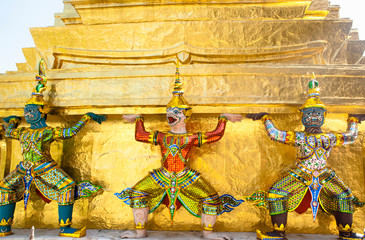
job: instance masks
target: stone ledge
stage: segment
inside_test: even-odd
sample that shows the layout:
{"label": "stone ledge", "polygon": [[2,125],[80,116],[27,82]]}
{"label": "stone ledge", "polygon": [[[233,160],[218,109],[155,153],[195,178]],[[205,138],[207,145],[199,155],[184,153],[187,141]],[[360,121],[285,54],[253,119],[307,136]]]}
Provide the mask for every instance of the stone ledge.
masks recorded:
{"label": "stone ledge", "polygon": [[[176,240],[201,240],[201,232],[186,232],[164,231],[148,231],[148,237],[144,239],[148,240],[173,239]],[[111,239],[115,240],[120,239],[119,237],[125,230],[107,230],[87,229],[87,235],[80,239],[95,240],[106,240]],[[58,237],[58,229],[35,229],[35,239],[37,240],[72,239],[70,238]],[[293,240],[314,239],[329,240],[333,240],[338,239],[336,235],[310,234],[288,234],[288,239]],[[10,236],[4,237],[2,239],[24,240],[28,240],[30,235],[31,229],[13,229],[14,234]],[[229,232],[228,234],[235,240],[256,240],[256,234],[252,232]]]}

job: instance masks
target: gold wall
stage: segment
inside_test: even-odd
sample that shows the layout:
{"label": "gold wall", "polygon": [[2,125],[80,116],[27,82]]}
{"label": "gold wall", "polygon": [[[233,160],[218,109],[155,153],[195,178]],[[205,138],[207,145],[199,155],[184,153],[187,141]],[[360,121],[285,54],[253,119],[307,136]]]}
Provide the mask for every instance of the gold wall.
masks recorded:
{"label": "gold wall", "polygon": [[[59,165],[77,181],[87,179],[103,187],[103,190],[92,197],[75,202],[74,223],[79,227],[85,225],[89,228],[114,229],[133,228],[132,209],[112,194],[134,185],[152,169],[160,166],[160,151],[158,146],[135,142],[134,137],[134,125],[121,121],[121,115],[110,115],[107,122],[100,125],[91,122],[73,139],[52,144],[52,155]],[[192,167],[202,173],[205,178],[210,181],[220,194],[227,193],[240,198],[258,189],[266,190],[288,169],[294,165],[295,152],[293,147],[271,141],[267,136],[261,121],[254,121],[245,118],[241,123],[228,123],[224,138],[219,142],[194,149],[190,158]],[[355,144],[334,149],[328,163],[347,184],[360,199],[365,199],[365,187],[364,180],[365,172],[363,142],[365,127],[360,125],[360,134]],[[270,219],[267,210],[259,209],[248,203],[243,203],[231,213],[226,213],[220,216],[216,225],[217,231],[253,231],[257,228],[270,228]],[[57,202],[46,204],[33,192],[27,212],[23,210],[23,201],[17,204],[14,227],[19,228],[28,228],[33,225],[37,228],[57,228]],[[305,214],[289,213],[289,232],[314,233],[335,233],[336,229],[334,217],[321,211],[313,224],[311,212],[309,209]],[[178,210],[174,226],[170,227],[169,214],[165,206],[160,206],[149,218],[149,229],[158,230],[200,230],[200,219],[192,216],[183,208]],[[194,114],[188,126],[189,131],[208,131],[214,129],[217,123],[218,114]],[[273,119],[278,128],[288,130],[302,130],[299,114],[274,114]],[[322,130],[329,131],[345,131],[347,126],[345,114],[329,114]],[[169,130],[163,114],[145,115],[146,130]],[[21,159],[19,143],[15,141],[9,141],[10,163],[9,169],[13,169]],[[51,117],[48,122],[50,126],[70,126],[79,120],[80,116]],[[363,208],[353,215],[357,230],[360,232],[365,223],[365,212]]]}
{"label": "gold wall", "polygon": [[[103,187],[102,191],[87,199],[79,200],[75,205],[74,224],[79,227],[86,225],[90,228],[115,229],[133,228],[132,210],[113,194],[133,185],[150,170],[161,166],[159,147],[136,142],[134,138],[134,125],[123,122],[121,114],[144,113],[147,130],[169,130],[164,116],[166,103],[170,100],[176,60],[182,62],[180,70],[187,101],[193,105],[193,115],[188,131],[208,131],[214,129],[219,113],[227,112],[245,114],[265,111],[273,114],[275,125],[284,130],[302,130],[297,108],[305,101],[307,94],[307,82],[314,71],[321,87],[321,99],[327,106],[330,113],[324,127],[324,131],[345,131],[347,113],[365,113],[365,60],[362,56],[365,46],[365,42],[359,39],[357,30],[351,30],[352,20],[339,18],[339,6],[330,6],[327,0],[274,0],[269,2],[265,0],[206,0],[197,2],[192,0],[64,0],[64,12],[55,14],[55,26],[30,29],[36,47],[23,49],[26,62],[17,64],[18,71],[0,74],[0,117],[15,115],[21,116],[25,101],[31,96],[38,61],[43,57],[47,66],[48,87],[45,94],[52,109],[47,121],[49,125],[67,127],[77,122],[84,113],[91,112],[108,115],[108,121],[101,125],[90,123],[73,139],[52,144],[52,155],[59,165],[76,180],[90,180]],[[240,123],[229,123],[224,137],[220,142],[195,149],[191,157],[192,167],[203,174],[221,194],[227,193],[240,198],[258,189],[268,190],[284,171],[294,165],[295,151],[292,147],[270,141],[261,122],[245,119]],[[364,126],[360,125],[360,135],[355,144],[333,150],[329,164],[361,200],[365,201]],[[244,203],[234,211],[219,217],[215,229],[221,231],[253,231],[257,228],[269,228],[270,222],[268,212]],[[57,228],[57,203],[45,204],[34,192],[25,214],[23,201],[17,204],[14,227]],[[335,220],[321,211],[313,224],[310,210],[303,214],[289,213],[289,232],[314,233],[335,233]],[[167,209],[161,207],[149,216],[149,228],[156,230],[200,230],[200,219],[192,217],[183,209],[179,210],[173,227],[171,229]],[[21,160],[20,147],[17,141],[1,140],[0,145],[0,176],[5,177]],[[356,230],[361,231],[365,224],[365,210],[361,209],[354,214]]]}

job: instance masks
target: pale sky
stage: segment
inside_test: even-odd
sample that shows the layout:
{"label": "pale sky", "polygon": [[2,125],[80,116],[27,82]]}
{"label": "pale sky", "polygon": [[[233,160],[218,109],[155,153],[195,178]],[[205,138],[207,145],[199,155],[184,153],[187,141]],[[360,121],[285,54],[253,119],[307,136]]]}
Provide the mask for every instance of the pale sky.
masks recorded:
{"label": "pale sky", "polygon": [[[0,30],[1,34],[0,41],[0,73],[4,73],[6,71],[13,71],[17,70],[16,63],[21,63],[26,61],[22,53],[22,48],[27,47],[34,47],[34,43],[29,30],[30,27],[39,27],[54,26],[54,13],[63,12],[63,5],[62,0],[0,0]],[[331,5],[341,5],[340,14],[342,18],[349,18],[353,19],[353,28],[359,28],[360,39],[365,40],[365,0],[332,0]]]}

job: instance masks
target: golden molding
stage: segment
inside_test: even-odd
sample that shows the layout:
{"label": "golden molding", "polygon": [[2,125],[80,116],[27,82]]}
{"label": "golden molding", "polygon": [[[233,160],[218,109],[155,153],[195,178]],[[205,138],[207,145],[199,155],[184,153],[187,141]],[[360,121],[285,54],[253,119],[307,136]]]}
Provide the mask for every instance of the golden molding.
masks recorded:
{"label": "golden molding", "polygon": [[[77,7],[81,7],[87,5],[87,7],[93,6],[94,7],[103,7],[110,6],[108,7],[130,6],[134,6],[157,5],[165,5],[190,4],[194,4],[198,1],[194,0],[162,0],[158,1],[152,0],[71,0],[68,2]],[[206,0],[199,3],[202,4],[285,4],[289,5],[298,4],[310,4],[313,0],[296,0],[292,1],[284,0],[227,0],[229,1],[221,0],[216,1],[214,0]]]}
{"label": "golden molding", "polygon": [[[268,112],[271,114],[286,114],[297,113],[300,106],[299,104],[223,104],[219,105],[209,104],[204,105],[193,105],[193,114],[218,114],[226,112],[241,114],[263,112]],[[86,112],[93,112],[97,114],[119,115],[122,114],[144,114],[148,115],[153,114],[166,114],[166,106],[92,106],[82,106],[80,107],[52,107],[50,115],[82,115]],[[341,114],[345,113],[350,114],[354,114],[365,113],[365,106],[342,105],[338,106],[328,105],[327,108],[329,113],[334,114]],[[23,108],[4,109],[0,108],[0,117],[6,117],[10,115],[15,115],[19,116],[23,114]]]}
{"label": "golden molding", "polygon": [[57,46],[53,48],[53,54],[54,58],[53,69],[62,69],[65,64],[82,65],[140,65],[163,64],[174,62],[178,59],[184,64],[193,63],[258,63],[286,61],[296,59],[303,59],[312,58],[314,64],[324,64],[323,53],[328,41],[319,40],[305,43],[284,46],[280,46],[237,49],[239,48],[227,49],[207,48],[195,47],[185,43],[181,43],[169,48],[153,50],[132,50],[128,51],[120,50],[93,50],[61,47]]}

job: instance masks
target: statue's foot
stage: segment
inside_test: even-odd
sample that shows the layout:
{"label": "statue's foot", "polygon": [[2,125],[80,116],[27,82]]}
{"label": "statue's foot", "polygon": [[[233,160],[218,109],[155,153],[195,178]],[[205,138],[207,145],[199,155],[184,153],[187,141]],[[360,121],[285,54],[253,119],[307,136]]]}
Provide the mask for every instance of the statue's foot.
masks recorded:
{"label": "statue's foot", "polygon": [[339,239],[342,240],[360,239],[365,239],[365,235],[360,234],[351,232],[352,233],[345,233],[341,232],[339,235]]}
{"label": "statue's foot", "polygon": [[13,232],[9,231],[7,232],[0,232],[0,237],[3,237],[8,236],[13,234]]}
{"label": "statue's foot", "polygon": [[268,232],[264,233],[259,230],[256,230],[257,238],[259,240],[287,240],[285,233],[278,232],[276,231]]}
{"label": "statue's foot", "polygon": [[86,227],[79,229],[68,227],[67,228],[61,227],[60,229],[59,236],[63,237],[67,237],[80,238],[86,235]]}
{"label": "statue's foot", "polygon": [[147,234],[145,229],[140,229],[133,231],[129,230],[124,232],[120,237],[121,238],[143,238],[147,237]]}
{"label": "statue's foot", "polygon": [[211,231],[203,231],[203,238],[206,239],[223,240],[232,240],[232,239],[229,235],[223,234],[218,234]]}
{"label": "statue's foot", "polygon": [[8,226],[0,226],[0,237],[8,236],[14,233],[11,232],[11,225],[6,225]]}

